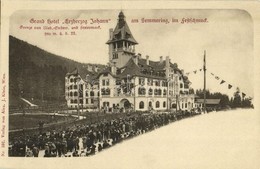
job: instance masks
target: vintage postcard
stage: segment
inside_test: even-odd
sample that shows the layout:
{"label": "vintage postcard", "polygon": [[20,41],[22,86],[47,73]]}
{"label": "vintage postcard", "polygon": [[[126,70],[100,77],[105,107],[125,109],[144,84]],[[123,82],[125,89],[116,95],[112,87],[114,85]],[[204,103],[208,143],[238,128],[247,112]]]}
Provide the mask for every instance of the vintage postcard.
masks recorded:
{"label": "vintage postcard", "polygon": [[260,149],[259,92],[259,30],[259,2],[254,1],[246,2],[209,2],[199,3],[195,1],[185,2],[155,1],[151,4],[140,1],[133,2],[127,1],[104,1],[100,2],[86,1],[27,1],[23,2],[3,1],[1,5],[1,72],[0,159],[0,168],[22,169],[33,168],[172,168],[180,169],[207,168],[226,169],[233,168],[250,169],[259,168]]}

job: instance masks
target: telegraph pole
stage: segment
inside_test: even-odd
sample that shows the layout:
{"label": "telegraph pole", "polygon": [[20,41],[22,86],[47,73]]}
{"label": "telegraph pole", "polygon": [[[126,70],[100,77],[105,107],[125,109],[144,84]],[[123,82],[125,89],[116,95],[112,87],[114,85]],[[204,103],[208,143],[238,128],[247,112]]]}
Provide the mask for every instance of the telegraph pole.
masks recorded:
{"label": "telegraph pole", "polygon": [[206,113],[206,50],[204,50],[204,64],[203,68],[204,74],[204,113]]}

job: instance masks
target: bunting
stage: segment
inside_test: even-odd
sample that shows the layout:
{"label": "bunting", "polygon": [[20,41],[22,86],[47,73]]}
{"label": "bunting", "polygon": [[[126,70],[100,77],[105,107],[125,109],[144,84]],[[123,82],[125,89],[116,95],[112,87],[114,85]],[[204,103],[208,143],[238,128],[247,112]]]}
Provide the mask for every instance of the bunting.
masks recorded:
{"label": "bunting", "polygon": [[[215,73],[209,73],[217,80],[221,79],[220,78],[220,77],[214,74]],[[234,88],[233,87],[233,85],[228,83],[228,87],[227,85],[228,89]],[[226,81],[222,79],[221,80],[220,85],[224,84],[225,82],[226,84]],[[246,95],[243,91],[242,94],[243,99]],[[250,100],[250,97],[249,98]]]}

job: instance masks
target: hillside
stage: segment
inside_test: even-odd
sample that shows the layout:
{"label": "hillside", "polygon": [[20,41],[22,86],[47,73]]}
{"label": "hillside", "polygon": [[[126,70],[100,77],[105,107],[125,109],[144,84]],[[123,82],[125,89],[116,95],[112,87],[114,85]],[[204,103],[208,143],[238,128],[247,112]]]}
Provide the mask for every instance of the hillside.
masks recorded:
{"label": "hillside", "polygon": [[[55,55],[28,43],[18,39],[12,36],[9,36],[9,83],[10,87],[9,91],[10,95],[10,106],[19,106],[17,100],[21,97],[25,98],[34,102],[35,101],[42,102],[40,101],[49,102],[64,102],[64,91],[65,75],[69,72],[76,68],[77,68],[81,74],[92,74],[96,72],[86,70],[89,64],[81,63],[59,56]],[[99,69],[103,69],[104,65],[95,64]]]}

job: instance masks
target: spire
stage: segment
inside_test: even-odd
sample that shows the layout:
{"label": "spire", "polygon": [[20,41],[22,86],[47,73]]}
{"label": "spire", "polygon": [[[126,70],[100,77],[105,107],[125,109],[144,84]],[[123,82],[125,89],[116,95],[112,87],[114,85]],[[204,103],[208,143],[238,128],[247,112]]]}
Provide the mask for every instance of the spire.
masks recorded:
{"label": "spire", "polygon": [[125,17],[123,12],[121,11],[118,16],[118,20],[119,28],[122,28],[125,24]]}
{"label": "spire", "polygon": [[118,16],[118,20],[117,24],[115,28],[111,34],[112,39],[109,39],[107,42],[107,44],[109,44],[116,41],[122,40],[127,41],[133,44],[138,44],[136,40],[134,38],[130,30],[126,21],[125,20],[125,16],[123,12],[121,11],[120,11]]}

